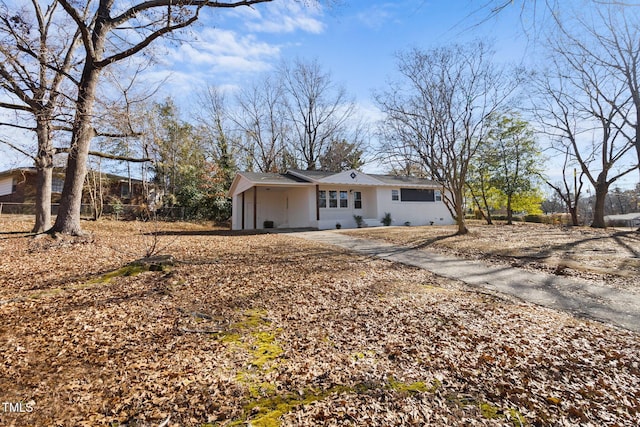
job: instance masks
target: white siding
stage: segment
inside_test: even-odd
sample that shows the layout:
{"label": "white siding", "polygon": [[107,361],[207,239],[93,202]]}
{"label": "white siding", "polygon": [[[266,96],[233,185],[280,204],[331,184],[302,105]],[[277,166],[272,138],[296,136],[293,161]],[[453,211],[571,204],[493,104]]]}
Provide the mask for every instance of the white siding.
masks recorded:
{"label": "white siding", "polygon": [[[327,205],[329,202],[329,191],[338,191],[338,197],[340,191],[348,191],[348,208],[320,208],[320,221],[317,228],[324,229],[332,229],[336,227],[336,223],[340,223],[343,228],[355,228],[356,226],[354,215],[362,216],[364,220],[375,218],[378,216],[377,202],[378,196],[375,188],[371,187],[361,187],[355,186],[347,187],[335,185],[321,185],[319,189],[327,192]],[[362,209],[355,209],[354,202],[354,193],[358,191],[362,194]]]}
{"label": "white siding", "polygon": [[[356,228],[354,215],[360,215],[369,226],[381,225],[380,220],[387,211],[391,214],[393,225],[404,225],[406,221],[414,225],[442,225],[454,223],[443,201],[421,202],[391,201],[391,190],[401,188],[330,184],[320,184],[319,189],[327,192],[327,204],[329,204],[329,191],[337,191],[339,205],[339,191],[346,191],[348,195],[348,206],[344,208],[320,208],[320,220],[316,220],[316,186],[282,187],[254,187],[246,190],[244,200],[244,229],[263,229],[265,220],[273,221],[276,228],[291,228],[314,227],[321,229],[334,229],[338,222],[344,228]],[[242,229],[242,195],[237,193],[233,198],[232,229],[237,230]],[[354,209],[354,194],[357,190],[362,193],[362,209]],[[256,220],[254,225],[254,194],[257,190],[257,199]]]}
{"label": "white siding", "polygon": [[[313,227],[317,226],[315,204],[315,187],[308,186],[304,187],[256,187],[248,189],[244,194],[244,229],[262,229],[266,220],[274,221],[274,228],[294,228]],[[232,230],[242,230],[242,194],[236,194],[233,198]],[[254,224],[254,190],[257,198],[256,224]]]}
{"label": "white siding", "polygon": [[232,218],[231,216],[232,224],[232,230],[240,230],[242,227],[242,194],[235,194],[232,198]]}
{"label": "white siding", "polygon": [[286,198],[285,202],[286,206],[286,212],[287,222],[284,226],[291,228],[311,227],[315,225],[315,187],[300,187],[289,189],[286,194]]}
{"label": "white siding", "polygon": [[11,177],[7,177],[9,178],[4,178],[0,179],[0,196],[8,195],[12,193],[13,183],[13,178]]}
{"label": "white siding", "polygon": [[[327,208],[320,208],[320,220],[318,228],[323,229],[332,229],[336,227],[336,223],[340,223],[343,228],[355,228],[355,221],[353,218],[353,196],[348,187],[337,185],[320,185],[319,190],[322,191],[326,191],[327,203]],[[348,201],[347,207],[343,208],[340,207],[340,191],[347,192]],[[330,192],[336,191],[337,203],[337,207],[330,207]]]}
{"label": "white siding", "polygon": [[386,212],[390,213],[392,218],[392,225],[404,225],[405,222],[410,222],[413,226],[424,225],[444,225],[453,224],[454,222],[443,201],[429,202],[412,202],[392,201],[391,192],[392,188],[378,188],[377,194],[378,200],[378,217],[381,219]]}

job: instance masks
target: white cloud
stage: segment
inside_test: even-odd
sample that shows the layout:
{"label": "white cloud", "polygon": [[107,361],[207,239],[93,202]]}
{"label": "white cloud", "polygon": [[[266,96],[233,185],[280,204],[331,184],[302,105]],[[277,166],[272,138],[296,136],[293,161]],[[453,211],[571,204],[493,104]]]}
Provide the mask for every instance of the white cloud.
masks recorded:
{"label": "white cloud", "polygon": [[175,70],[193,73],[205,72],[212,73],[259,72],[268,69],[272,60],[280,55],[280,47],[257,39],[254,35],[239,36],[235,31],[206,28],[195,35],[195,39],[191,43],[181,45],[169,53],[163,62],[164,67],[169,67]]}
{"label": "white cloud", "polygon": [[283,1],[272,3],[267,7],[259,9],[252,9],[251,12],[246,14],[246,18],[245,25],[248,30],[256,32],[277,33],[290,33],[298,31],[316,34],[322,33],[325,28],[325,24],[321,21],[322,11],[319,5],[307,4],[303,4],[294,0],[283,0]]}

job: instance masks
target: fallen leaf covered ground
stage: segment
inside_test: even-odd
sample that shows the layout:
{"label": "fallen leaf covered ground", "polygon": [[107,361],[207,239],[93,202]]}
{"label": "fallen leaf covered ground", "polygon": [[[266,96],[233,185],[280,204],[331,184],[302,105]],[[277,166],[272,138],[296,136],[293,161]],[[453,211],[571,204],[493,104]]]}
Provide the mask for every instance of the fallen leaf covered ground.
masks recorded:
{"label": "fallen leaf covered ground", "polygon": [[[81,238],[30,237],[8,231],[28,231],[29,222],[0,217],[0,318],[0,402],[21,403],[31,411],[13,412],[0,407],[0,425],[33,426],[226,426],[237,425],[274,426],[513,425],[639,426],[640,422],[640,340],[637,334],[536,306],[478,292],[414,268],[349,253],[331,247],[280,234],[241,235],[192,224],[150,224],[102,221],[82,224],[92,235]],[[144,255],[153,244],[175,258],[175,265],[152,271],[128,264]]]}
{"label": "fallen leaf covered ground", "polygon": [[401,245],[441,252],[469,259],[475,259],[532,270],[538,270],[590,280],[608,286],[640,292],[640,233],[633,229],[599,229],[528,223],[515,223],[511,225],[487,225],[479,221],[471,221],[470,233],[462,236],[455,235],[455,228],[450,226],[400,227],[378,227],[344,231],[354,236],[385,240]]}

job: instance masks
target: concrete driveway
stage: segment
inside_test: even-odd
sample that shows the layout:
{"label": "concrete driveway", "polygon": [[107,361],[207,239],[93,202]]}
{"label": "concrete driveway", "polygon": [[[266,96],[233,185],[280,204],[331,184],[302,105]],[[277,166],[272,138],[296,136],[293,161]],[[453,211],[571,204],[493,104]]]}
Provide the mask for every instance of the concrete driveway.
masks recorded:
{"label": "concrete driveway", "polygon": [[439,254],[422,249],[413,249],[384,242],[352,237],[335,230],[292,233],[292,236],[337,246],[362,254],[422,268],[442,277],[459,280],[471,285],[510,295],[539,305],[569,312],[575,315],[600,321],[622,327],[640,333],[640,294],[620,290],[590,283],[588,281],[554,275],[542,272],[534,272],[508,266],[498,266]]}

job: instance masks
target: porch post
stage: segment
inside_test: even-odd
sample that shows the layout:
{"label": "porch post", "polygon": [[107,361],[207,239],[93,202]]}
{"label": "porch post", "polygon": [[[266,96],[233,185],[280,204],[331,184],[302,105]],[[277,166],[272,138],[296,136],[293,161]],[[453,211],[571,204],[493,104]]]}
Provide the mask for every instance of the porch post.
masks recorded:
{"label": "porch post", "polygon": [[257,188],[258,187],[254,186],[254,191],[253,198],[254,196],[253,205],[253,219],[254,229],[258,229],[257,224]]}
{"label": "porch post", "polygon": [[243,191],[241,194],[241,230],[244,230],[245,228],[245,195],[246,191]]}
{"label": "porch post", "polygon": [[319,199],[319,186],[320,185],[316,184],[316,196],[315,200],[316,210],[316,220],[319,221],[320,219]]}

